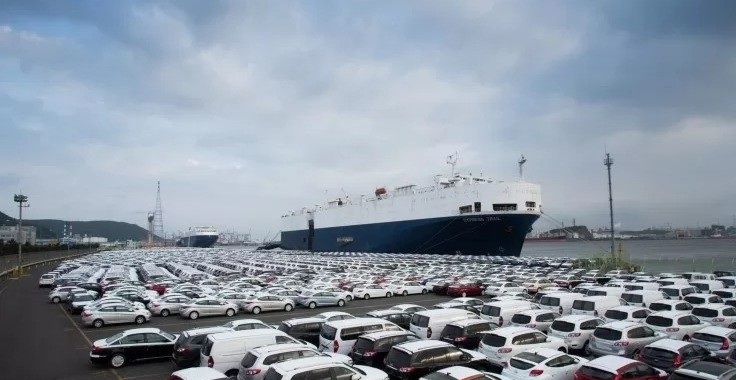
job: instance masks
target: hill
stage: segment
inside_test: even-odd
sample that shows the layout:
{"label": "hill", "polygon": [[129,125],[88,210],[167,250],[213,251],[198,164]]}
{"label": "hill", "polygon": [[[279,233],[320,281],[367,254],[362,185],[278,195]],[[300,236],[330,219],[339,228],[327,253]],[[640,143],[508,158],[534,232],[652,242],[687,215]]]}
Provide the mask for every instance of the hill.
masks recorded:
{"label": "hill", "polygon": [[[135,240],[142,241],[147,239],[148,231],[140,226],[131,223],[111,221],[68,221],[49,219],[28,220],[24,219],[23,224],[37,227],[37,237],[43,239],[51,239],[63,237],[64,224],[68,223],[72,225],[72,233],[75,235],[100,237],[104,237],[111,241],[116,241]],[[18,220],[0,212],[0,220],[9,220],[16,224]]]}

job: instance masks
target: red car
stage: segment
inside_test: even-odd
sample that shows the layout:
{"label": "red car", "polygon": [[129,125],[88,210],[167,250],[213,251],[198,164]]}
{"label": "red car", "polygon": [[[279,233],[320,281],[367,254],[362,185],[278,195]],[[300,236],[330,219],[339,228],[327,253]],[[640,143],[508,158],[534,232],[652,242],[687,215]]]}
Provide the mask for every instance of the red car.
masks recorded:
{"label": "red car", "polygon": [[484,289],[481,285],[473,283],[464,283],[462,284],[456,284],[450,285],[447,289],[447,295],[450,296],[463,297],[468,296],[483,295]]}
{"label": "red car", "polygon": [[606,355],[587,362],[576,371],[574,375],[574,380],[667,380],[669,375],[666,372],[639,361],[623,357],[610,355]]}

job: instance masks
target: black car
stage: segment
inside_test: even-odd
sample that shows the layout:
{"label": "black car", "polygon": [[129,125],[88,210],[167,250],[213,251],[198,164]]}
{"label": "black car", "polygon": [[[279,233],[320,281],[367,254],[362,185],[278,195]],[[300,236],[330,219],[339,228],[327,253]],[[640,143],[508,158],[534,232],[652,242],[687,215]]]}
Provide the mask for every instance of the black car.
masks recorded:
{"label": "black car", "polygon": [[432,290],[435,294],[442,295],[446,295],[449,287],[450,286],[454,283],[448,282],[441,282],[433,286]]}
{"label": "black car", "polygon": [[441,332],[440,340],[447,342],[461,348],[469,349],[473,350],[477,349],[482,338],[481,332],[493,330],[499,327],[495,324],[481,319],[470,319],[449,323]]}
{"label": "black car", "polygon": [[684,363],[693,360],[700,360],[712,357],[710,351],[696,344],[682,343],[677,342],[670,345],[657,344],[656,342],[643,348],[636,359],[652,366],[668,372],[672,372],[678,368]]}
{"label": "black car", "polygon": [[130,362],[137,360],[144,360],[162,358],[170,358],[172,354],[176,336],[168,333],[156,328],[142,328],[127,330],[108,338],[95,341],[89,356],[90,360],[94,363],[99,364],[108,364],[115,368],[119,368]]}
{"label": "black car", "polygon": [[367,365],[378,368],[382,368],[384,364],[384,360],[390,349],[395,345],[420,339],[415,334],[407,331],[382,331],[362,335],[356,341],[350,354],[349,355],[355,364]]}
{"label": "black car", "polygon": [[172,360],[177,366],[183,368],[185,367],[198,366],[200,359],[200,352],[202,347],[206,341],[207,335],[217,333],[233,331],[232,329],[224,327],[218,326],[214,327],[197,328],[184,331],[178,337],[173,347]]}
{"label": "black car", "polygon": [[373,311],[366,313],[367,318],[368,317],[380,318],[391,322],[399,326],[404,329],[408,330],[412,317],[412,315],[407,312],[396,310],[379,310]]}
{"label": "black car", "polygon": [[463,366],[482,371],[489,371],[501,374],[502,367],[490,363],[484,355],[473,351],[461,349],[445,342],[429,340],[422,340],[395,345],[391,348],[384,361],[385,366],[384,370],[390,377],[407,380],[418,379],[426,374],[452,366]]}
{"label": "black car", "polygon": [[318,347],[321,328],[324,323],[324,320],[316,318],[297,318],[284,321],[279,325],[278,329],[299,340],[305,341]]}

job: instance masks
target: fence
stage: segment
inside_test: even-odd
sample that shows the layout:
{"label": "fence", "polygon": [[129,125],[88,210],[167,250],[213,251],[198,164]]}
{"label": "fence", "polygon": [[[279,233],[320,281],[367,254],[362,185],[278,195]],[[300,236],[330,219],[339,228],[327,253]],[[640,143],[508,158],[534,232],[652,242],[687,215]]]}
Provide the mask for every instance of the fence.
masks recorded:
{"label": "fence", "polygon": [[[49,262],[86,255],[90,252],[86,249],[82,250],[65,250],[27,253],[22,254],[22,259],[21,266],[25,268]],[[8,255],[6,256],[0,256],[0,281],[5,280],[13,271],[18,265],[17,255]]]}

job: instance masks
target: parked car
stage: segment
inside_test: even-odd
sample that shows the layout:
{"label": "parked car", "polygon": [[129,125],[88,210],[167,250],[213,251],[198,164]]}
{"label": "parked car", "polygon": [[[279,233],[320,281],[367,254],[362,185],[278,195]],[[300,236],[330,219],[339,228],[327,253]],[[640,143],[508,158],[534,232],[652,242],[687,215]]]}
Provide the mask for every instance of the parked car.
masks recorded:
{"label": "parked car", "polygon": [[645,324],[656,331],[663,332],[670,338],[674,339],[689,340],[693,333],[709,325],[700,321],[698,317],[691,315],[689,312],[676,311],[672,312],[659,312],[651,314],[645,319]]}
{"label": "parked car", "polygon": [[729,380],[736,376],[736,368],[728,364],[718,363],[710,361],[694,360],[683,365],[672,373],[668,380]]}
{"label": "parked car", "polygon": [[606,323],[605,321],[600,318],[586,315],[568,315],[556,319],[550,326],[548,336],[554,337],[564,340],[569,353],[573,350],[582,350],[587,356],[592,354],[589,347],[589,340],[594,331],[597,327]]}
{"label": "parked car", "polygon": [[297,303],[304,306],[305,306],[311,309],[321,306],[332,306],[336,305],[340,307],[344,306],[346,303],[346,299],[341,294],[333,292],[323,291],[312,292],[306,291],[299,296]]}
{"label": "parked car", "polygon": [[353,346],[350,356],[355,364],[363,364],[378,368],[383,368],[384,364],[384,359],[392,346],[406,342],[414,341],[420,339],[414,334],[407,331],[381,331],[360,335]]}
{"label": "parked car", "polygon": [[297,339],[305,341],[315,346],[319,346],[319,338],[321,327],[325,322],[325,319],[315,318],[295,318],[293,319],[289,319],[281,322],[278,328],[279,330],[284,332]]}
{"label": "parked car", "polygon": [[376,310],[366,313],[366,317],[380,318],[392,322],[402,328],[408,330],[412,318],[411,314],[397,310],[392,310],[389,309],[385,310]]}
{"label": "parked car", "polygon": [[172,360],[178,367],[186,367],[198,365],[200,361],[200,351],[206,340],[207,335],[217,333],[233,331],[229,328],[219,326],[217,327],[212,327],[196,328],[184,331],[179,335],[173,347]]}
{"label": "parked car", "polygon": [[549,328],[553,321],[561,316],[559,313],[542,309],[535,309],[529,310],[520,311],[514,314],[511,319],[511,325],[516,326],[521,326],[533,328],[543,332],[547,333]]}
{"label": "parked car", "polygon": [[96,328],[100,328],[106,325],[111,324],[131,323],[142,324],[150,320],[151,314],[148,310],[135,308],[119,304],[117,305],[108,305],[93,309],[87,309],[82,312],[82,321],[87,326],[92,326]]}
{"label": "parked car", "polygon": [[387,287],[377,284],[366,284],[366,285],[358,287],[353,288],[352,292],[355,299],[356,298],[365,299],[385,297],[389,297],[393,296],[392,291]]}
{"label": "parked car", "polygon": [[222,325],[222,327],[228,328],[233,331],[237,331],[257,329],[272,329],[273,327],[257,319],[240,319],[234,320]]}
{"label": "parked car", "polygon": [[590,339],[590,349],[593,354],[598,355],[614,355],[632,357],[638,354],[643,347],[657,340],[665,338],[666,334],[658,332],[643,324],[639,323],[623,321],[615,321],[599,326],[595,329]]}
{"label": "parked car", "polygon": [[73,293],[70,297],[67,303],[67,308],[70,314],[81,314],[85,306],[89,305],[97,299],[93,295],[87,294]]}
{"label": "parked car", "polygon": [[295,359],[273,364],[266,373],[264,379],[278,379],[282,380],[303,379],[331,379],[334,372],[334,379],[384,380],[388,378],[387,374],[380,370],[370,367],[357,365],[351,366],[327,357],[315,357],[309,358]]}
{"label": "parked car", "polygon": [[626,321],[639,323],[644,321],[648,315],[649,315],[653,312],[645,307],[625,305],[611,308],[604,313],[604,318],[607,322],[620,321]]}
{"label": "parked car", "polygon": [[410,314],[413,314],[419,311],[423,311],[427,310],[427,308],[419,305],[411,304],[398,304],[400,305],[395,305],[390,308],[390,310],[397,310],[406,312]]}
{"label": "parked car", "polygon": [[674,371],[686,362],[693,360],[699,360],[709,358],[712,353],[699,345],[684,341],[676,340],[667,338],[656,341],[645,346],[635,358],[636,359],[659,369],[669,372]]}
{"label": "parked car", "polygon": [[686,301],[674,299],[667,300],[662,300],[650,303],[649,305],[649,309],[654,312],[665,311],[688,311],[693,309],[692,305]]}
{"label": "parked car", "polygon": [[639,361],[623,357],[610,355],[606,355],[590,361],[582,365],[574,375],[574,380],[611,380],[615,379],[638,380],[665,380],[669,377],[666,372]]}
{"label": "parked car", "polygon": [[450,296],[462,297],[473,296],[478,296],[483,294],[485,289],[480,284],[474,283],[457,283],[449,286],[446,294]]}
{"label": "parked car", "polygon": [[478,352],[482,353],[493,363],[500,365],[508,361],[509,358],[520,352],[532,349],[545,348],[550,348],[555,350],[566,351],[567,347],[563,340],[555,337],[548,336],[535,329],[524,327],[515,327],[509,327],[501,328],[485,333],[479,345]]}
{"label": "parked car", "polygon": [[148,308],[152,314],[166,317],[172,314],[179,314],[180,311],[183,305],[191,303],[193,300],[183,295],[172,294],[173,295],[164,296],[148,304]]}
{"label": "parked car", "polygon": [[692,314],[698,317],[703,322],[705,322],[715,326],[720,326],[725,327],[729,326],[736,321],[736,308],[732,306],[724,304],[704,304],[693,308]]}
{"label": "parked car", "polygon": [[422,340],[418,341],[402,343],[392,347],[385,359],[385,370],[391,377],[401,379],[417,379],[425,375],[443,368],[454,366],[464,366],[480,370],[488,371],[497,368],[490,363],[484,355],[474,351],[460,349],[446,342]]}
{"label": "parked car", "polygon": [[194,367],[196,368],[191,368],[179,370],[174,372],[170,375],[169,380],[229,380],[229,378],[223,373],[208,367]]}
{"label": "parked car", "polygon": [[130,362],[138,360],[163,358],[167,359],[171,357],[177,336],[168,333],[156,328],[141,328],[135,329],[127,330],[105,339],[101,339],[94,342],[89,355],[90,359],[93,363],[105,363],[115,368],[119,368]]}
{"label": "parked car", "polygon": [[283,362],[289,360],[317,357],[328,357],[352,366],[353,362],[352,359],[346,355],[331,353],[322,353],[313,347],[306,346],[302,344],[297,344],[287,343],[283,344],[267,345],[249,350],[242,359],[239,366],[237,380],[262,380],[267,372],[271,365]]}
{"label": "parked car", "polygon": [[502,371],[502,375],[514,380],[525,380],[531,377],[540,380],[569,380],[582,365],[588,362],[588,360],[580,357],[571,355],[555,350],[544,348],[540,348],[519,353],[509,359],[508,363]]}
{"label": "parked car", "polygon": [[290,298],[271,295],[263,295],[248,300],[243,309],[245,312],[249,312],[253,314],[259,314],[263,311],[284,311],[289,312],[293,310],[295,306],[295,302]]}
{"label": "parked car", "polygon": [[709,326],[693,333],[690,341],[695,344],[697,344],[711,351],[715,356],[722,357],[730,357],[732,352],[736,349],[736,330],[718,326]]}
{"label": "parked car", "polygon": [[180,317],[184,318],[195,319],[199,318],[201,316],[209,316],[224,315],[231,317],[237,314],[238,306],[235,304],[221,300],[210,298],[204,298],[202,299],[194,300],[190,303],[182,305],[180,311]]}
{"label": "parked car", "polygon": [[464,319],[448,323],[442,331],[440,336],[440,340],[450,343],[458,347],[473,350],[477,349],[484,332],[491,331],[499,327],[498,326],[482,319]]}

